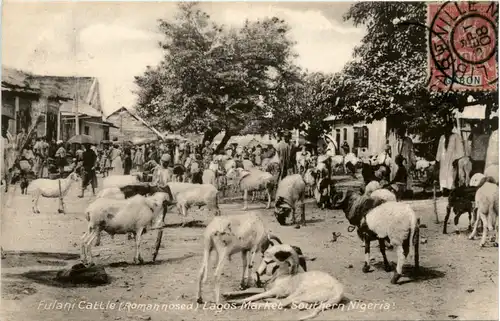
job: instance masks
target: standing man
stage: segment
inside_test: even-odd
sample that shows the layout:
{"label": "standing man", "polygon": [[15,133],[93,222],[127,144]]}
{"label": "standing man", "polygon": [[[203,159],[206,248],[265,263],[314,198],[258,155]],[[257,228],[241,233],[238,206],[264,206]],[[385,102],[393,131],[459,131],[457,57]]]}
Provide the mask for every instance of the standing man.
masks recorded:
{"label": "standing man", "polygon": [[58,140],[60,141],[57,141],[57,151],[55,152],[55,156],[57,164],[59,171],[59,173],[61,176],[62,177],[64,170],[64,166],[66,166],[66,158],[67,154],[65,149],[63,145],[63,141],[62,140]]}
{"label": "standing man", "polygon": [[89,183],[91,184],[93,196],[95,196],[95,189],[97,186],[97,181],[95,172],[95,168],[97,159],[97,155],[91,148],[91,144],[84,144],[85,150],[82,155],[82,166],[81,170],[82,176],[82,186],[81,195],[77,196],[80,198],[84,198],[84,192]]}
{"label": "standing man", "polygon": [[290,156],[291,149],[290,144],[290,135],[287,134],[284,138],[282,137],[279,144],[278,145],[278,152],[280,159],[280,169],[279,180],[281,180],[285,177],[287,176],[288,168],[289,168]]}
{"label": "standing man", "polygon": [[415,168],[416,164],[416,158],[415,154],[412,140],[406,134],[406,130],[403,128],[399,128],[396,133],[396,141],[391,148],[393,164],[392,163],[390,167],[391,171],[390,179],[394,181],[398,166],[395,161],[396,156],[400,155],[403,157],[402,161],[403,165],[406,169],[407,177],[406,191],[412,191],[412,178],[411,171]]}

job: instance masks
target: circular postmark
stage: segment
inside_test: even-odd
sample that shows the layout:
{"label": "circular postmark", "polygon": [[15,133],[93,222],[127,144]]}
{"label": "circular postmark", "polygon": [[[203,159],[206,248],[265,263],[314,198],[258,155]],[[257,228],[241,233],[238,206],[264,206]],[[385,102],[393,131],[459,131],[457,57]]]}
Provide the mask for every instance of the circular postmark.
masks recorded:
{"label": "circular postmark", "polygon": [[498,77],[497,64],[498,30],[497,32],[498,4],[491,2],[445,2],[444,4],[432,3],[428,4],[429,39],[430,57],[429,61],[431,72],[431,77],[435,78],[434,84],[431,84],[431,88],[444,89],[453,85],[455,90],[487,89],[495,90]]}

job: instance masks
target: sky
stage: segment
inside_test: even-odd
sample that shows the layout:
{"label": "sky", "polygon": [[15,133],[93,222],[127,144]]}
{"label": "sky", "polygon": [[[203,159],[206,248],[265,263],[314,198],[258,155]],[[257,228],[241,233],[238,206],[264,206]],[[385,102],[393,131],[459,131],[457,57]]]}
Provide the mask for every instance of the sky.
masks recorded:
{"label": "sky", "polygon": [[[177,5],[172,2],[79,2],[15,2],[3,1],[2,12],[2,65],[19,69],[42,75],[67,76],[87,76],[98,77],[104,114],[108,115],[120,107],[133,107],[136,99],[134,77],[143,73],[148,65],[155,66],[162,60],[162,52],[158,45],[163,36],[158,32],[158,19],[173,19]],[[203,2],[199,4],[216,22],[235,27],[242,25],[245,19],[253,20],[268,16],[276,16],[288,22],[292,30],[290,35],[297,43],[295,50],[299,57],[297,62],[302,67],[310,71],[336,72],[341,70],[345,63],[351,59],[353,49],[360,41],[364,33],[363,29],[355,28],[349,23],[343,22],[342,16],[351,4],[347,2],[213,2]]]}

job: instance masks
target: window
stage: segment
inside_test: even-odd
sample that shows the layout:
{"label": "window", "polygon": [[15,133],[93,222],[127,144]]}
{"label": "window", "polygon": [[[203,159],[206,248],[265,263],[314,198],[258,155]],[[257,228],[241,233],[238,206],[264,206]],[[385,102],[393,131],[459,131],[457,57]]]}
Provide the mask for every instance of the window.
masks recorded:
{"label": "window", "polygon": [[347,141],[347,128],[344,128],[343,131],[343,140],[346,141]]}
{"label": "window", "polygon": [[89,126],[84,126],[84,133],[85,135],[89,135]]}
{"label": "window", "polygon": [[369,140],[369,131],[366,125],[362,127],[354,127],[354,139],[353,148],[368,148]]}

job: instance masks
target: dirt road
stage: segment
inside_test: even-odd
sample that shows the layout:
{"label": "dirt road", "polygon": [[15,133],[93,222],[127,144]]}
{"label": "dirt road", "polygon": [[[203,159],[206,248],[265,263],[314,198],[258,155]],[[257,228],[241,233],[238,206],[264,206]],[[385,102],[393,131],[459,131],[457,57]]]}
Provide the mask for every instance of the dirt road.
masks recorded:
{"label": "dirt road", "polygon": [[[76,188],[71,191],[66,204],[68,214],[57,214],[57,200],[41,199],[41,214],[32,214],[29,196],[17,195],[2,213],[2,246],[8,257],[2,261],[2,302],[0,319],[9,321],[42,320],[66,321],[95,320],[292,320],[309,313],[294,309],[280,310],[254,310],[230,309],[218,312],[213,309],[213,264],[203,291],[207,306],[197,306],[195,302],[196,280],[201,261],[203,228],[210,219],[202,212],[191,211],[191,219],[202,221],[192,227],[173,227],[165,229],[162,248],[155,264],[132,265],[133,241],[128,241],[126,236],[118,236],[113,240],[103,234],[102,246],[94,248],[95,261],[104,265],[112,280],[110,284],[94,288],[64,287],[52,280],[56,271],[79,261],[80,238],[86,227],[82,212],[92,198],[78,199]],[[464,216],[460,225],[462,234],[441,235],[441,225],[435,225],[431,200],[409,202],[426,226],[420,235],[428,241],[420,246],[422,275],[417,278],[404,276],[400,285],[390,285],[391,274],[384,272],[381,262],[382,258],[377,248],[372,249],[375,269],[372,273],[362,274],[363,249],[355,234],[347,232],[348,223],[340,211],[320,211],[312,203],[307,206],[308,225],[300,229],[279,226],[269,210],[259,203],[251,204],[251,210],[259,211],[268,223],[269,228],[285,242],[300,246],[307,255],[317,257],[317,261],[309,263],[310,269],[327,271],[344,283],[348,299],[343,308],[324,311],[319,318],[323,320],[368,319],[398,320],[403,319],[498,319],[498,249],[490,246],[479,248],[479,241],[469,241],[465,232],[467,220]],[[236,254],[224,270],[222,292],[238,289],[241,273],[241,258]],[[145,238],[144,259],[150,261],[155,234],[148,234]],[[240,213],[241,204],[222,204],[223,213]],[[177,214],[167,216],[167,223],[175,225],[181,221]],[[444,216],[445,202],[443,198],[438,204],[441,222]],[[332,232],[339,232],[343,235],[336,242],[332,242]],[[411,251],[406,271],[410,274],[413,258]],[[396,261],[395,251],[388,251],[389,260]]]}

